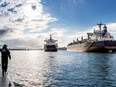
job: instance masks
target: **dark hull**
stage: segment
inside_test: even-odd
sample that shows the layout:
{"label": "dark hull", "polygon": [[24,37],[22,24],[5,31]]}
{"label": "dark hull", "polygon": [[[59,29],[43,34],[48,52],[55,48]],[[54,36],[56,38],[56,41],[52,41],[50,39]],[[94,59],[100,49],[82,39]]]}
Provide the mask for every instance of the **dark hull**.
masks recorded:
{"label": "dark hull", "polygon": [[45,45],[44,47],[44,51],[49,52],[49,51],[52,52],[57,52],[58,51],[56,45]]}
{"label": "dark hull", "polygon": [[109,46],[111,47],[104,46],[102,47],[92,47],[88,49],[84,50],[87,52],[116,52],[116,47],[114,46],[115,47],[111,46],[113,47]]}
{"label": "dark hull", "polygon": [[49,48],[44,51],[47,51],[56,52],[58,50],[53,48]]}
{"label": "dark hull", "polygon": [[67,48],[68,51],[72,51],[81,52],[116,52],[116,41],[99,41],[95,42],[90,42],[92,43],[88,42],[77,44],[68,45]]}

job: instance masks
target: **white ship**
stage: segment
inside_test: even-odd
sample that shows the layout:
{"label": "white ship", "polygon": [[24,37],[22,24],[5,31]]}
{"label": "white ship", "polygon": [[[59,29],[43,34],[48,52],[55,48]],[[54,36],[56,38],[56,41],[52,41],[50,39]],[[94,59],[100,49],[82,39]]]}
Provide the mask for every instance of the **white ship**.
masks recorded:
{"label": "white ship", "polygon": [[[73,41],[73,42],[68,44],[67,46],[67,50],[69,51],[84,52],[116,52],[116,39],[115,41],[113,37],[107,30],[107,26],[105,24],[99,23],[101,24],[96,24],[99,26],[99,30],[94,30],[93,33],[87,33],[88,37],[87,39],[83,39],[83,36],[79,42],[78,38],[77,41]],[[103,28],[102,30],[102,25],[104,25]]]}
{"label": "white ship", "polygon": [[52,40],[52,35],[50,35],[50,39],[48,39],[44,40],[45,44],[44,45],[44,50],[47,51],[57,51],[58,46],[56,42],[58,41],[53,39]]}

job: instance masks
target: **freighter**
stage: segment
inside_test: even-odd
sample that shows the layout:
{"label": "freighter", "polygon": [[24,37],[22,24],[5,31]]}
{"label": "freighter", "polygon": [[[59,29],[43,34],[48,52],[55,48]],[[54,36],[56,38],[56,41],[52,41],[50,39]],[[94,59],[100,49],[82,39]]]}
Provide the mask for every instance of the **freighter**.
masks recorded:
{"label": "freighter", "polygon": [[88,35],[87,39],[83,39],[83,38],[82,36],[80,42],[77,38],[77,41],[72,40],[74,41],[73,42],[68,44],[67,46],[67,50],[69,51],[84,52],[116,52],[116,40],[114,40],[113,36],[108,32],[107,31],[107,26],[105,24],[99,23],[101,24],[97,24],[99,28],[98,30],[94,30],[93,33],[87,33],[87,37]]}
{"label": "freighter", "polygon": [[44,50],[47,51],[57,51],[58,49],[57,50],[58,46],[56,42],[58,41],[53,39],[52,40],[52,35],[50,35],[50,39],[47,39],[43,41],[47,43],[44,44]]}

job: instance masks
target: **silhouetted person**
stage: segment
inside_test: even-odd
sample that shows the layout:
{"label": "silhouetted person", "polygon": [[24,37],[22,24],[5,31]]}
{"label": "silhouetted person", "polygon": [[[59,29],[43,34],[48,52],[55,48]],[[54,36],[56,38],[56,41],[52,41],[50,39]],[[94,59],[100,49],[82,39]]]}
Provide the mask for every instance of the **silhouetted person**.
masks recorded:
{"label": "silhouetted person", "polygon": [[1,58],[2,68],[2,72],[7,72],[8,64],[8,56],[9,58],[10,59],[11,59],[10,52],[8,49],[6,43],[1,50]]}

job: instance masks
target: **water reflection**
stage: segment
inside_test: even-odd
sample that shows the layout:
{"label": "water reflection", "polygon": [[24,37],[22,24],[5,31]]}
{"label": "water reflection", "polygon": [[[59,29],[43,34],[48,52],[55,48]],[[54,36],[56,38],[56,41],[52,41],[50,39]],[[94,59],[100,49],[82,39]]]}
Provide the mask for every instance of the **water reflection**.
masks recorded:
{"label": "water reflection", "polygon": [[18,83],[25,85],[25,87],[52,87],[50,86],[57,87],[105,87],[116,86],[116,57],[115,59],[116,54],[105,54],[87,53],[80,53],[63,51],[53,52],[34,51],[12,51],[12,60],[11,60],[9,69],[14,80]]}
{"label": "water reflection", "polygon": [[112,54],[93,54],[92,57],[93,55],[92,60],[90,59],[89,63],[90,67],[89,68],[90,82],[91,86],[100,87],[108,87],[112,86],[112,82],[109,77],[112,75],[111,70],[110,62],[110,58],[112,58]]}

